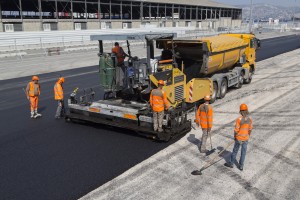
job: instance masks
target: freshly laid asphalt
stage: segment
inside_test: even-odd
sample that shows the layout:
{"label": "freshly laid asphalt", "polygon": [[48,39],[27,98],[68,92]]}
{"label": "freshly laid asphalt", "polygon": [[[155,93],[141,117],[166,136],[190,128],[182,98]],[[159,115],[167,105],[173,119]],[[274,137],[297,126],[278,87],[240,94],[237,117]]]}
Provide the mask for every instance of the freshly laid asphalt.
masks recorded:
{"label": "freshly laid asphalt", "polygon": [[[0,189],[0,199],[26,199],[30,200],[41,199],[76,199],[114,178],[133,166],[151,156],[172,143],[158,143],[136,135],[132,132],[100,125],[67,123],[63,120],[55,120],[54,116],[57,104],[53,99],[53,86],[59,73],[67,78],[64,87],[67,96],[75,87],[86,88],[95,88],[99,98],[101,94],[97,70],[97,66],[83,68],[40,75],[41,93],[39,107],[43,117],[39,119],[30,119],[29,106],[23,90],[30,78],[28,77],[0,81],[0,114]],[[262,47],[257,53],[257,61],[269,58],[285,52],[300,48],[300,36],[296,35],[263,40]]]}

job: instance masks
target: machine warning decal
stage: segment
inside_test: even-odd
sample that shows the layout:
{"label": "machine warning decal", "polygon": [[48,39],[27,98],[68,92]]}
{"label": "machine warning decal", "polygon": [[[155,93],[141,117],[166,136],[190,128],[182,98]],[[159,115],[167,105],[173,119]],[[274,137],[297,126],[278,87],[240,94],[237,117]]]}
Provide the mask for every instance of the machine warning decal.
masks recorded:
{"label": "machine warning decal", "polygon": [[89,109],[90,112],[100,113],[100,109],[99,108],[95,108],[91,107]]}
{"label": "machine warning decal", "polygon": [[132,114],[124,114],[124,118],[135,120],[137,120],[137,119],[136,115]]}

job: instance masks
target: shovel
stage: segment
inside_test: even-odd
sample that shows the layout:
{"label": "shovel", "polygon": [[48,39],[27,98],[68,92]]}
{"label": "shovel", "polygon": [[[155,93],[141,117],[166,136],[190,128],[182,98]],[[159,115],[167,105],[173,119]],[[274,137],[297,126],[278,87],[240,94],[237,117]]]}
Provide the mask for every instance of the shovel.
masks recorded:
{"label": "shovel", "polygon": [[210,138],[211,150],[206,153],[206,156],[208,156],[212,154],[216,151],[216,148],[213,148],[212,145],[211,133],[209,134],[210,136]]}
{"label": "shovel", "polygon": [[[212,147],[212,146],[211,131],[211,129],[209,133],[210,138],[211,150],[206,153],[206,156],[208,156],[212,154],[216,151],[216,149]],[[205,108],[204,106],[207,118],[207,128],[208,128],[209,128],[208,119],[208,110],[206,110],[206,105]],[[209,129],[206,129],[208,130],[209,130]]]}

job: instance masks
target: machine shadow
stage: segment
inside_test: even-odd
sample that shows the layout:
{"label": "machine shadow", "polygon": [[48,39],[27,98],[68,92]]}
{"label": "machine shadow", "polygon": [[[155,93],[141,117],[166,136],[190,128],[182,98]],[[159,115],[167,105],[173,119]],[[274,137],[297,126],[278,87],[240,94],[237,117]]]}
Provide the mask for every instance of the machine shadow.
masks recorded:
{"label": "machine shadow", "polygon": [[167,146],[173,144],[186,135],[184,134],[182,134],[177,136],[173,138],[171,138],[171,140],[167,142],[165,141],[156,140],[152,138],[134,131],[128,129],[117,127],[115,127],[108,125],[99,124],[91,122],[86,121],[74,120],[74,122],[69,122],[72,123],[79,124],[84,126],[91,127],[95,129],[107,131],[113,131],[119,133],[117,134],[122,134],[127,135],[131,137],[139,138],[143,139],[148,140],[155,143],[168,144]]}

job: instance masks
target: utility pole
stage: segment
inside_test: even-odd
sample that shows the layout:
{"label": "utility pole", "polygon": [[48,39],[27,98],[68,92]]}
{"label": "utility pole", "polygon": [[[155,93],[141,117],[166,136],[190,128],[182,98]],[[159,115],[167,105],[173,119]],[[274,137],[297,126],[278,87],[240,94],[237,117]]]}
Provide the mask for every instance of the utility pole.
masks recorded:
{"label": "utility pole", "polygon": [[253,4],[253,0],[251,0],[250,14],[249,25],[249,33],[253,32],[252,31],[252,23],[253,21],[252,16]]}
{"label": "utility pole", "polygon": [[295,8],[292,10],[294,10],[293,19],[293,23],[292,27],[294,27],[294,22],[295,16],[296,4],[296,0],[295,1]]}

